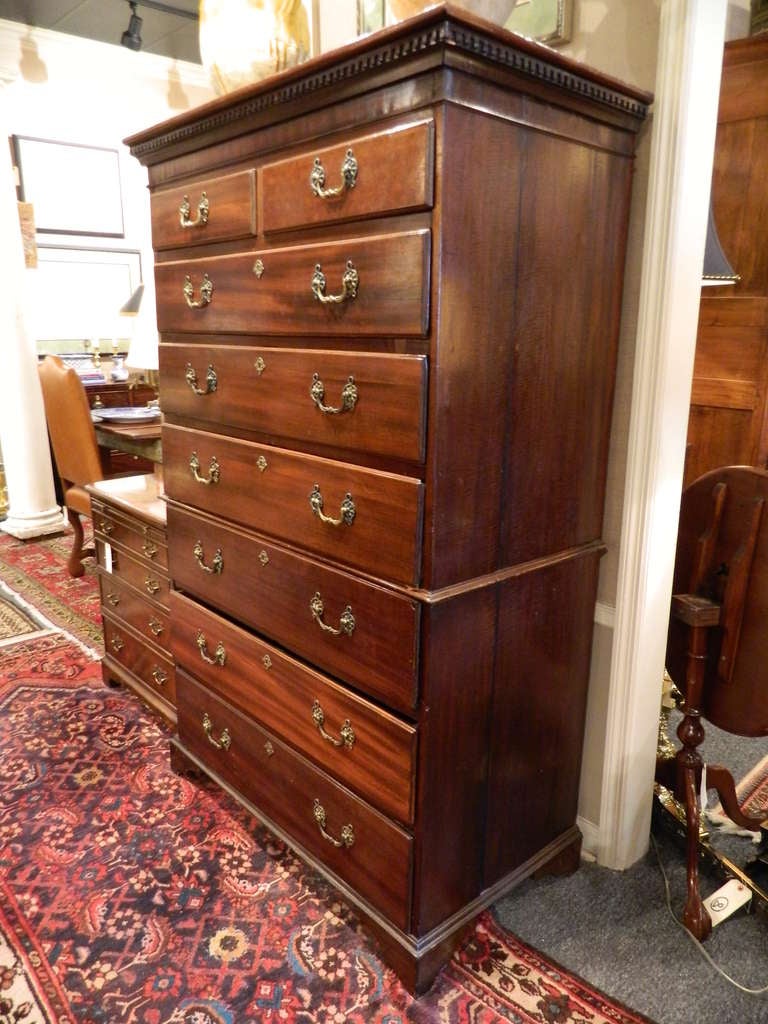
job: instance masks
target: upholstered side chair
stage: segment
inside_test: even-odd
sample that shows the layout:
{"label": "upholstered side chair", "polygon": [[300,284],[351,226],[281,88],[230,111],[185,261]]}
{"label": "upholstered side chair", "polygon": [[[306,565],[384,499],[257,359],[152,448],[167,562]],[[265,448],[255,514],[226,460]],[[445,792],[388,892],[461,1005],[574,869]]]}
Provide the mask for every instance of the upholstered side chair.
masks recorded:
{"label": "upholstered side chair", "polygon": [[85,390],[77,372],[54,356],[46,356],[38,366],[47,423],[57,473],[59,477],[68,520],[74,532],[74,544],[68,560],[68,571],[74,578],[84,574],[83,558],[94,555],[94,548],[84,548],[84,531],[80,516],[91,517],[91,504],[85,485],[104,479],[104,472]]}

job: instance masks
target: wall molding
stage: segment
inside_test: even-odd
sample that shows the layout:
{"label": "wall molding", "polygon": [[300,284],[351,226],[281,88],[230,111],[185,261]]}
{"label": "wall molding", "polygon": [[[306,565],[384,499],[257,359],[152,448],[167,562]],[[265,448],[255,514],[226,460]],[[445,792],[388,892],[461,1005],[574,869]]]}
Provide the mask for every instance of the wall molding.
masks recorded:
{"label": "wall molding", "polygon": [[726,0],[662,0],[656,94],[626,477],[599,822],[598,861],[607,866],[623,870],[640,858],[648,847],[659,706],[664,661],[695,344],[725,28]]}
{"label": "wall molding", "polygon": [[615,606],[605,602],[597,601],[595,605],[594,621],[595,623],[613,630],[615,627],[616,611]]}

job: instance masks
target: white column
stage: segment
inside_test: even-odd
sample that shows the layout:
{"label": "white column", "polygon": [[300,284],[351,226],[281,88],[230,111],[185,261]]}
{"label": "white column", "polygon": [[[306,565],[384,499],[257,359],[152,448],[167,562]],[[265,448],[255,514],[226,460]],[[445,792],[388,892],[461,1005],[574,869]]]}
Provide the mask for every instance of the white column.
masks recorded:
{"label": "white column", "polygon": [[620,556],[600,821],[599,862],[623,870],[642,856],[648,847],[657,733],[692,377],[725,30],[726,0],[663,0],[654,111],[652,146]]}
{"label": "white column", "polygon": [[[3,351],[0,379],[0,440],[9,498],[8,516],[0,525],[0,529],[18,538],[25,539],[63,530],[65,523],[61,510],[56,503],[44,409],[38,380],[35,341],[26,327],[26,275],[13,172],[8,148],[5,144],[0,147],[0,278],[3,283],[3,298],[0,304],[0,335]],[[7,83],[0,81],[0,110],[7,99]],[[6,125],[0,122],[0,140],[8,139]]]}

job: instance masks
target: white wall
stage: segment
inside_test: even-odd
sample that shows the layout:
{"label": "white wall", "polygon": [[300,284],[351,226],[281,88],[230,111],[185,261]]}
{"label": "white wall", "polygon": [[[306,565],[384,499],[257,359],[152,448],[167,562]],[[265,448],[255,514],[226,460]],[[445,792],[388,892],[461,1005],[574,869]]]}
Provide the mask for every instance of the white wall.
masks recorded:
{"label": "white wall", "polygon": [[[199,66],[53,32],[32,29],[17,23],[0,20],[0,78],[7,82],[3,97],[3,128],[7,133],[65,142],[118,149],[125,230],[124,238],[97,238],[81,235],[50,235],[44,240],[49,244],[91,248],[137,249],[141,252],[143,277],[146,285],[142,314],[154,323],[153,263],[146,170],[131,156],[121,140],[128,135],[213,97],[206,73]],[[63,193],[59,201],[65,205],[68,197]],[[55,184],[56,167],[50,169]],[[30,325],[34,334],[34,309]]]}

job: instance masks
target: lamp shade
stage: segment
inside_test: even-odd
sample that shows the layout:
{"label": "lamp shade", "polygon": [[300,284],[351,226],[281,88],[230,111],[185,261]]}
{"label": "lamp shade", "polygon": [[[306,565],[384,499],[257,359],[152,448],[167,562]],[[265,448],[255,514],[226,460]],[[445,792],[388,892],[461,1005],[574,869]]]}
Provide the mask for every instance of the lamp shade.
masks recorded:
{"label": "lamp shade", "polygon": [[739,275],[734,271],[724,253],[720,243],[715,223],[712,204],[710,199],[709,212],[702,279],[702,286],[734,285],[740,279]]}
{"label": "lamp shade", "polygon": [[125,304],[120,308],[120,315],[133,316],[138,314],[144,291],[144,286],[143,282],[139,284]]}

